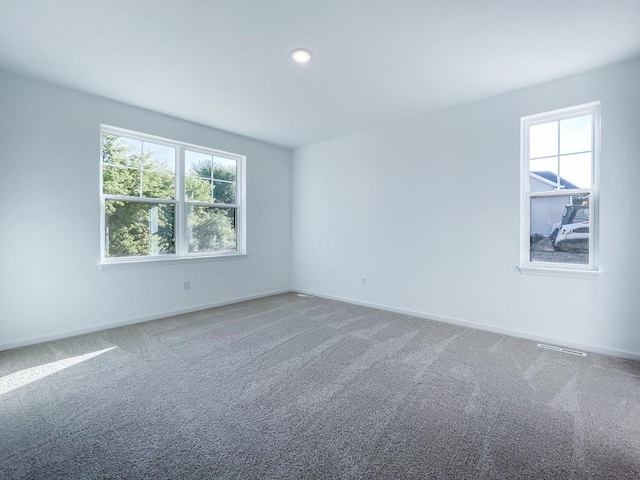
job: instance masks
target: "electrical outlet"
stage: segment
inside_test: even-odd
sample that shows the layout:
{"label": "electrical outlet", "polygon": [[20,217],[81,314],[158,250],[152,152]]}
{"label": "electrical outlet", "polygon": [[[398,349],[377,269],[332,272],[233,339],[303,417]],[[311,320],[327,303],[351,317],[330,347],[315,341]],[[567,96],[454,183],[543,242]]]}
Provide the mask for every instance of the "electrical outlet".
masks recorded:
{"label": "electrical outlet", "polygon": [[190,281],[185,281],[183,287],[183,288],[185,291],[190,289]]}
{"label": "electrical outlet", "polygon": [[366,284],[367,286],[367,279],[366,277],[362,277],[361,280],[361,285],[365,286]]}

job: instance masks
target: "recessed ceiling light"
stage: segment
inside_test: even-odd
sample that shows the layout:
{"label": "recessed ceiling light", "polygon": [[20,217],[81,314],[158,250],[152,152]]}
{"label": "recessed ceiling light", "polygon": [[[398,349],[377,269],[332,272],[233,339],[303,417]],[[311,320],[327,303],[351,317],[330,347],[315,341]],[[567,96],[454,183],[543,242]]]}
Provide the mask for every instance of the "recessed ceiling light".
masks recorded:
{"label": "recessed ceiling light", "polygon": [[303,49],[296,49],[291,52],[291,56],[295,62],[300,63],[307,63],[311,60],[312,56],[312,54],[309,50]]}

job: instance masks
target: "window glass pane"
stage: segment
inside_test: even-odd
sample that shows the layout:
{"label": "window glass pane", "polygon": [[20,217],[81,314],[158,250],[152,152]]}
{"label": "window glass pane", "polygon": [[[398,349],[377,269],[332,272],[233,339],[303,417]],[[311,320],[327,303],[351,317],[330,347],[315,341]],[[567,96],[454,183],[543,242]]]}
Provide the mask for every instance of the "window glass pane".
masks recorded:
{"label": "window glass pane", "polygon": [[577,196],[532,198],[530,205],[530,261],[535,262],[544,262],[574,264],[589,264],[589,194]]}
{"label": "window glass pane", "polygon": [[211,178],[211,170],[212,156],[210,155],[200,153],[187,150],[185,153],[185,176],[199,176],[207,178]]}
{"label": "window glass pane", "polygon": [[217,181],[213,181],[213,203],[220,203],[235,204],[236,200],[236,188],[235,183],[223,182]]}
{"label": "window glass pane", "polygon": [[173,172],[169,171],[148,171],[146,170],[142,172],[142,196],[148,198],[173,199],[175,195],[175,176]]}
{"label": "window glass pane", "polygon": [[142,197],[155,198],[171,199],[175,198],[175,148],[143,141],[143,147],[142,167],[144,170],[142,173]]}
{"label": "window glass pane", "polygon": [[175,253],[174,225],[175,205],[116,201],[106,200],[105,205],[105,257],[164,255]]}
{"label": "window glass pane", "polygon": [[103,165],[103,193],[110,195],[118,195],[140,197],[140,170],[136,168],[119,167],[117,166]]}
{"label": "window glass pane", "polygon": [[213,178],[219,180],[223,180],[235,182],[236,180],[236,161],[234,160],[218,157],[213,157]]}
{"label": "window glass pane", "polygon": [[185,187],[186,197],[188,201],[212,203],[212,183],[210,179],[194,176],[188,176],[185,180],[186,183]]}
{"label": "window glass pane", "polygon": [[590,188],[592,184],[591,179],[592,153],[583,153],[585,154],[565,155],[560,157],[560,175],[565,184],[566,188]]}
{"label": "window glass pane", "polygon": [[547,123],[531,126],[529,132],[530,133],[529,140],[530,143],[529,148],[529,158],[533,158],[553,156],[558,154],[558,122],[556,121]]}
{"label": "window glass pane", "polygon": [[187,236],[189,253],[220,252],[229,252],[236,251],[236,228],[235,224],[236,212],[235,208],[226,208],[208,207],[189,205],[187,209],[187,219],[188,229]]}
{"label": "window glass pane", "polygon": [[212,193],[213,187],[211,182],[212,174],[212,156],[187,150],[185,153],[185,170],[186,178],[185,193],[187,201],[212,202]]}
{"label": "window glass pane", "polygon": [[116,165],[124,165],[139,168],[142,156],[142,142],[138,140],[134,140],[109,134],[103,134],[103,146],[102,157],[104,163]]}
{"label": "window glass pane", "polygon": [[590,151],[592,150],[592,115],[586,115],[560,121],[560,153],[563,154]]}
{"label": "window glass pane", "polygon": [[534,192],[539,191],[554,190],[557,186],[558,157],[552,157],[546,158],[530,160],[530,172],[534,175],[529,175],[530,179],[530,191]]}
{"label": "window glass pane", "polygon": [[145,141],[143,144],[143,168],[149,170],[175,171],[175,148],[168,146],[151,143]]}

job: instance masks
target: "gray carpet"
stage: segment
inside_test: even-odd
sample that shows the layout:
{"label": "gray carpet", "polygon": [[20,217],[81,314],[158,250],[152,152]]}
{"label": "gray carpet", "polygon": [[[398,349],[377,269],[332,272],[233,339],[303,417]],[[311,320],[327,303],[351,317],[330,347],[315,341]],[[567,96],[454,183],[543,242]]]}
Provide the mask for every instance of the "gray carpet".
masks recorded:
{"label": "gray carpet", "polygon": [[287,294],[0,353],[0,477],[4,479],[167,478],[601,478],[640,479],[640,364],[591,354],[585,358],[539,349],[534,342],[332,301]]}

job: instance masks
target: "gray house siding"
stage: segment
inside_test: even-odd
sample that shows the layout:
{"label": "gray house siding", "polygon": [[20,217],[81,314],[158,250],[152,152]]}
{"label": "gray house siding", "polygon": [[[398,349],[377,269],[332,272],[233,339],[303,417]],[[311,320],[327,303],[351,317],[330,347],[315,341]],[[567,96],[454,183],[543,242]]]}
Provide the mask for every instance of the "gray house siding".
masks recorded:
{"label": "gray house siding", "polygon": [[[565,206],[571,203],[571,196],[561,196],[563,197],[541,198],[533,198],[530,213],[530,235],[536,235],[549,236],[553,225],[560,222]],[[530,176],[530,191],[533,192],[553,190],[553,187],[549,181],[532,173]]]}

